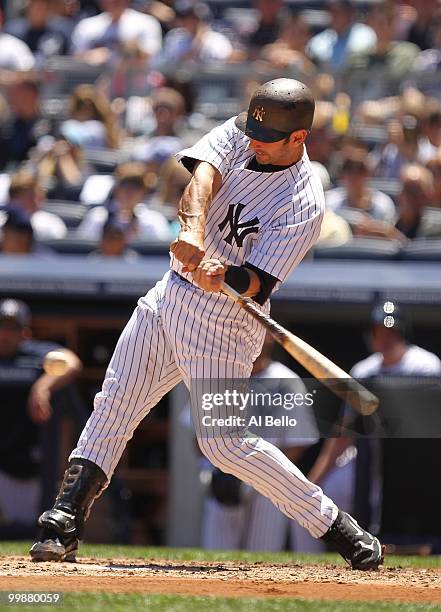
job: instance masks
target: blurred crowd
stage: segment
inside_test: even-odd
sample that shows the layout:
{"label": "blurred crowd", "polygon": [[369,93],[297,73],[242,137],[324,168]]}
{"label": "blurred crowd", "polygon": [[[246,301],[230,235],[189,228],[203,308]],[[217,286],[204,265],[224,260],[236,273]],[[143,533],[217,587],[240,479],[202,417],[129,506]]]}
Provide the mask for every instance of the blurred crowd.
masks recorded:
{"label": "blurred crowd", "polygon": [[169,243],[177,233],[176,206],[190,176],[174,161],[174,154],[213,126],[246,107],[249,94],[256,84],[274,76],[292,76],[308,82],[318,99],[314,125],[306,146],[326,190],[327,210],[319,245],[337,247],[369,238],[403,247],[415,239],[441,238],[441,72],[441,6],[438,0],[372,1],[330,0],[319,3],[260,0],[234,5],[213,1],[206,4],[189,0],[26,0],[2,3],[0,23],[0,218],[3,253],[51,256],[57,242],[68,237],[88,242],[91,255],[137,257],[139,243]]}

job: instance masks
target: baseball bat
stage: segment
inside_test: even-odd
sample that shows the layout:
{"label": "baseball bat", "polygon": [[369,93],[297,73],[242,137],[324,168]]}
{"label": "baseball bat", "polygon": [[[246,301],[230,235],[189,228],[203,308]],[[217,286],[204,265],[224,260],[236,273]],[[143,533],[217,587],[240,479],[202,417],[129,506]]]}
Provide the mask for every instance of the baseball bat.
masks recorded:
{"label": "baseball bat", "polygon": [[307,343],[287,330],[269,316],[261,312],[250,299],[242,296],[227,284],[222,282],[222,291],[238,303],[243,309],[257,320],[288,353],[317,379],[325,385],[335,394],[357,411],[364,416],[373,414],[378,407],[379,401],[377,397],[342,369]]}

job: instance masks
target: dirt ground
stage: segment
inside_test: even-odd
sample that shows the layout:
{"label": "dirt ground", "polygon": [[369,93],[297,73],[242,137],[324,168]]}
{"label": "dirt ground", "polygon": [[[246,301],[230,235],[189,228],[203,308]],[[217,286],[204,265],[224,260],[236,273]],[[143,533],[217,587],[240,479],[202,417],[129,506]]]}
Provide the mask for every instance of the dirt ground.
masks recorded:
{"label": "dirt ground", "polygon": [[352,571],[346,567],[331,565],[287,565],[259,563],[226,562],[222,564],[134,559],[105,559],[81,558],[78,563],[33,563],[25,557],[11,556],[0,559],[0,590],[77,591],[91,591],[157,593],[188,595],[205,595],[229,597],[281,597],[335,600],[377,600],[402,602],[441,603],[441,569],[387,568],[371,572]]}

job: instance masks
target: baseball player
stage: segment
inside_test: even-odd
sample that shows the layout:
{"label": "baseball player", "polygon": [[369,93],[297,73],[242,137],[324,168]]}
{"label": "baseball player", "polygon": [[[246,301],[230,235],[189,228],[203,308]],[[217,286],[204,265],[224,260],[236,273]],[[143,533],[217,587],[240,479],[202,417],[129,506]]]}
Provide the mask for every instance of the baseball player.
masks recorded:
{"label": "baseball player", "polygon": [[[178,157],[193,175],[181,199],[178,213],[181,229],[171,248],[171,270],[141,299],[118,342],[101,390],[95,397],[94,410],[70,456],[70,462],[53,508],[40,516],[41,535],[30,551],[34,561],[74,560],[85,521],[95,498],[105,489],[126,445],[137,426],[164,394],[182,380],[189,389],[194,380],[216,381],[222,379],[249,379],[254,361],[260,353],[264,338],[264,329],[237,304],[220,291],[224,280],[243,295],[251,298],[268,314],[270,295],[301,261],[318,237],[324,208],[323,188],[312,170],[304,144],[312,124],[315,102],[307,85],[291,79],[276,79],[261,86],[253,93],[248,110],[212,130],[192,147],[181,152]],[[192,404],[193,416],[199,412],[201,418],[194,423],[200,449],[213,465],[236,476],[268,498],[287,516],[298,521],[312,536],[332,543],[354,569],[373,569],[382,562],[382,549],[379,540],[360,528],[353,518],[343,512],[275,446],[258,437],[247,436],[245,431],[215,436],[206,435],[202,428],[202,407]]]}
{"label": "baseball player", "polygon": [[[407,321],[398,303],[387,300],[375,304],[370,315],[370,328],[367,336],[369,347],[373,349],[373,353],[353,366],[350,374],[357,379],[373,379],[377,377],[406,377],[420,379],[425,377],[434,378],[441,376],[441,362],[437,355],[407,341]],[[330,474],[335,473],[335,462],[345,454],[352,458],[346,469],[355,472],[355,460],[357,453],[353,438],[346,436],[330,438],[326,441],[314,465],[309,473],[309,478],[327,490],[326,482]],[[380,474],[370,465],[373,472],[369,502],[373,516],[370,523],[380,525],[381,521],[380,513],[382,484]],[[351,408],[346,407],[342,425],[351,428],[354,424],[354,414]],[[315,543],[314,549],[318,552],[320,547]],[[347,491],[352,484],[348,482],[346,486]]]}

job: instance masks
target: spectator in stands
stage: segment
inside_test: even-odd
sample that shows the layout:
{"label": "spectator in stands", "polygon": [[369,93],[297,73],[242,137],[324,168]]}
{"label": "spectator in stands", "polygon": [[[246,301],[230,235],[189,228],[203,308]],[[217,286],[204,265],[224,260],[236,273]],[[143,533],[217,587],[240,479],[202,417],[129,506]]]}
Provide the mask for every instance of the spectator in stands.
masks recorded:
{"label": "spectator in stands", "polygon": [[171,157],[161,168],[158,175],[158,181],[157,190],[152,203],[167,212],[170,223],[170,230],[173,238],[177,236],[180,226],[177,215],[180,200],[191,177],[190,173],[182,164],[178,163],[175,157]]}
{"label": "spectator in stands", "polygon": [[327,207],[342,216],[350,223],[353,233],[357,235],[371,235],[371,232],[375,234],[378,222],[392,227],[395,220],[396,213],[394,204],[390,197],[384,193],[369,186],[369,179],[371,175],[371,170],[367,150],[353,147],[346,150],[346,156],[342,164],[340,178],[341,186],[326,192],[326,201]]}
{"label": "spectator in stands", "polygon": [[392,2],[385,1],[374,4],[370,10],[368,22],[374,31],[377,39],[373,47],[353,53],[349,62],[351,70],[366,70],[380,68],[387,70],[387,77],[397,80],[402,78],[411,70],[420,50],[415,44],[405,41],[394,41],[395,8]]}
{"label": "spectator in stands", "polygon": [[[31,317],[29,309],[23,302],[9,299],[0,302],[0,382],[2,402],[2,417],[5,424],[0,433],[0,514],[2,518],[2,539],[10,539],[22,537],[30,537],[31,533],[25,531],[27,527],[33,525],[39,510],[41,490],[41,483],[39,479],[39,469],[42,453],[39,437],[40,426],[51,418],[52,412],[51,402],[54,393],[72,382],[81,371],[82,365],[77,356],[69,350],[61,348],[49,343],[31,339],[30,321]],[[50,376],[44,373],[42,366],[44,356],[55,348],[63,352],[67,361],[67,372],[59,377]]]}
{"label": "spectator in stands", "polygon": [[5,219],[1,229],[2,236],[1,245],[1,253],[4,255],[24,255],[31,254],[34,249],[34,234],[30,217],[22,210],[8,206]]}
{"label": "spectator in stands", "polygon": [[169,87],[162,87],[152,91],[151,99],[152,109],[155,117],[156,125],[155,129],[151,135],[155,137],[174,137],[178,136],[180,125],[185,112],[185,101],[181,93],[176,90]]}
{"label": "spectator in stands", "polygon": [[316,105],[312,127],[311,131],[307,139],[307,145],[308,155],[311,161],[317,162],[325,166],[329,172],[331,181],[334,182],[337,177],[338,168],[336,146],[336,136],[332,124],[336,109],[333,103],[325,101],[319,100]]}
{"label": "spectator in stands", "polygon": [[26,159],[31,148],[35,146],[39,138],[49,133],[50,129],[49,122],[41,117],[39,84],[35,77],[28,76],[18,76],[7,86],[7,98],[11,112],[6,116],[0,118],[0,170],[4,170],[9,166],[13,166]]}
{"label": "spectator in stands", "polygon": [[1,240],[1,253],[4,255],[29,255],[41,257],[53,256],[54,252],[50,247],[34,242],[34,232],[30,217],[22,209],[7,206],[2,215]]}
{"label": "spectator in stands", "polygon": [[122,223],[115,215],[110,214],[102,229],[101,239],[99,243],[98,250],[91,254],[92,257],[114,257],[121,258],[128,261],[135,261],[139,256],[137,252],[132,249],[128,248],[130,229],[126,224]]}
{"label": "spectator in stands", "polygon": [[109,101],[106,96],[92,85],[83,84],[75,88],[71,95],[69,105],[69,119],[62,124],[61,131],[64,137],[71,141],[79,142],[86,149],[106,148],[113,149],[118,148],[120,136],[118,122],[113,112]]}
{"label": "spectator in stands", "polygon": [[[327,207],[324,214],[319,237],[317,242],[317,246],[332,247],[340,246],[350,241],[352,237],[352,232],[349,223],[342,217]],[[312,161],[311,163],[315,172],[320,178],[326,198],[326,192],[330,189],[331,183],[330,176],[325,166],[317,161]]]}
{"label": "spectator in stands", "polygon": [[166,218],[159,212],[150,209],[145,203],[149,188],[147,175],[143,164],[132,162],[118,166],[115,174],[117,181],[112,194],[106,206],[99,206],[94,208],[85,216],[78,229],[78,236],[98,241],[102,233],[102,229],[111,214],[128,229],[128,236],[130,241],[135,239],[146,240],[170,240],[170,230]]}
{"label": "spectator in stands", "polygon": [[441,103],[437,100],[433,99],[431,100],[427,100],[425,106],[425,115],[422,124],[422,130],[423,136],[420,140],[419,160],[423,163],[427,162],[431,159],[436,156],[441,149]]}
{"label": "spectator in stands", "polygon": [[56,25],[58,27],[63,31],[70,41],[71,35],[77,24],[81,19],[95,15],[99,12],[95,2],[82,1],[78,0],[52,0],[52,8]]}
{"label": "spectator in stands", "polygon": [[183,141],[179,136],[180,124],[184,115],[185,107],[185,102],[183,96],[177,91],[171,88],[165,87],[160,87],[152,93],[151,100],[152,108],[155,120],[155,128],[144,142],[138,142],[133,151],[133,159],[144,162],[148,167],[148,171],[154,172],[158,172],[163,163],[184,147]]}
{"label": "spectator in stands", "polygon": [[376,176],[391,179],[398,179],[402,168],[406,164],[420,161],[421,150],[420,147],[421,131],[417,118],[412,115],[405,115],[400,119],[392,119],[387,123],[388,139],[386,143],[380,151],[374,150],[372,156]]}
{"label": "spectator in stands", "polygon": [[437,208],[441,208],[441,148],[437,156],[428,161],[426,165],[432,175],[433,181],[434,191],[433,195],[432,206]]}
{"label": "spectator in stands", "polygon": [[43,184],[49,184],[48,191],[49,198],[54,199],[73,201],[77,202],[85,181],[93,172],[93,167],[85,160],[82,136],[87,137],[84,133],[80,134],[61,126],[60,138],[56,139],[50,136],[40,140],[33,156],[33,161],[37,168],[38,175]]}
{"label": "spectator in stands", "polygon": [[104,64],[117,56],[120,44],[131,42],[136,43],[142,53],[147,57],[155,55],[160,51],[162,43],[162,34],[160,24],[154,17],[129,8],[130,0],[100,0],[100,5],[103,11],[101,14],[81,20],[72,33],[72,48],[75,56],[91,64]]}
{"label": "spectator in stands", "polygon": [[427,48],[420,53],[415,62],[415,70],[435,72],[438,70],[441,65],[441,11],[439,11],[431,18],[430,39],[430,43]]}
{"label": "spectator in stands", "polygon": [[425,0],[422,2],[419,0],[407,0],[415,9],[416,17],[409,29],[406,36],[406,40],[416,45],[423,51],[431,47],[431,34],[433,22],[436,13],[439,8],[439,0]]}
{"label": "spectator in stands", "polygon": [[3,21],[3,12],[0,7],[0,70],[15,71],[26,71],[34,69],[35,61],[34,57],[28,46],[18,38],[2,31]]}
{"label": "spectator in stands", "polygon": [[400,176],[402,188],[398,198],[398,218],[396,224],[396,228],[409,239],[418,238],[441,237],[441,216],[439,210],[432,211],[430,207],[432,206],[434,194],[434,185],[433,178],[429,170],[422,165],[414,164],[409,164],[403,168]]}
{"label": "spectator in stands", "polygon": [[164,36],[173,26],[175,17],[175,13],[173,8],[174,0],[135,0],[135,8],[155,17],[159,21]]}
{"label": "spectator in stands", "polygon": [[177,213],[178,206],[183,193],[190,180],[191,176],[187,169],[182,164],[178,163],[175,157],[171,157],[163,166],[159,174],[158,185],[158,189],[155,201],[160,204],[172,206],[175,208]]}
{"label": "spectator in stands", "polygon": [[52,239],[61,239],[66,235],[67,229],[62,219],[51,213],[41,210],[44,194],[43,190],[38,178],[24,170],[23,169],[11,176],[9,191],[9,201],[8,206],[20,209],[30,217],[35,238],[39,240]]}
{"label": "spectator in stands", "polygon": [[164,66],[173,66],[182,61],[189,61],[206,63],[216,61],[228,61],[233,52],[233,46],[227,37],[219,32],[215,32],[211,27],[208,18],[210,13],[208,7],[201,2],[195,2],[191,0],[177,0],[174,6],[176,16],[175,27],[169,31],[164,40],[164,46],[163,50],[156,59],[155,65],[159,67]]}
{"label": "spectator in stands", "polygon": [[356,21],[354,2],[350,0],[330,0],[328,7],[330,18],[330,27],[316,35],[309,41],[308,52],[313,61],[326,66],[329,65],[334,71],[343,68],[347,63],[349,57],[352,53],[367,51],[375,45],[376,37],[372,29],[368,26]]}
{"label": "spectator in stands", "polygon": [[[352,376],[360,380],[383,377],[390,381],[395,377],[441,377],[441,361],[436,355],[416,345],[409,343],[407,339],[406,320],[398,306],[389,300],[375,305],[371,313],[368,338],[369,347],[373,352],[370,356],[354,365],[351,371]],[[314,465],[308,475],[309,479],[321,486],[329,472],[333,470],[337,459],[347,453],[351,458],[352,470],[355,470],[355,460],[357,454],[352,437],[333,437],[326,440]],[[374,468],[376,488],[371,490],[370,500],[362,499],[361,504],[372,503],[373,516],[369,517],[374,521],[379,519],[378,512],[380,504],[378,474]],[[395,517],[402,512],[407,512],[408,504],[404,503],[404,497],[411,500],[408,496],[408,485],[401,489],[403,494],[395,504]],[[353,430],[354,416],[351,409],[347,408],[344,415],[343,424],[347,432]],[[428,504],[417,499],[410,513],[421,509],[418,513],[424,522],[424,511]],[[403,461],[412,464],[416,458],[411,453],[408,458],[398,455],[398,462]],[[402,471],[409,484],[408,471]],[[433,497],[433,492],[427,491],[428,498]],[[366,478],[366,474],[358,470],[358,474]],[[422,490],[418,481],[414,486]],[[377,465],[371,456],[371,465]],[[347,492],[354,495],[353,488]],[[411,446],[417,441],[412,439]],[[387,466],[383,462],[383,471]],[[404,441],[394,440],[400,444]],[[326,485],[323,490],[326,494]]]}
{"label": "spectator in stands", "polygon": [[244,44],[246,48],[249,59],[256,59],[264,46],[274,44],[279,37],[283,20],[283,12],[284,0],[254,0],[253,3],[258,15],[258,20],[255,29],[244,38]]}
{"label": "spectator in stands", "polygon": [[291,16],[281,28],[280,33],[275,42],[264,46],[257,57],[271,67],[279,69],[291,69],[302,72],[305,75],[312,75],[316,73],[316,68],[306,53],[306,47],[311,35],[310,29],[308,24],[301,14],[292,14]]}
{"label": "spectator in stands", "polygon": [[27,0],[26,11],[25,16],[11,20],[6,24],[5,31],[10,34],[18,38],[28,45],[39,65],[43,65],[45,60],[49,57],[56,55],[63,55],[67,52],[68,46],[68,39],[65,33],[51,17],[52,7],[52,0]]}

